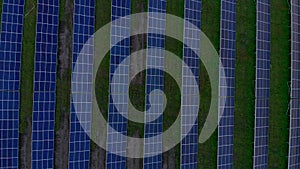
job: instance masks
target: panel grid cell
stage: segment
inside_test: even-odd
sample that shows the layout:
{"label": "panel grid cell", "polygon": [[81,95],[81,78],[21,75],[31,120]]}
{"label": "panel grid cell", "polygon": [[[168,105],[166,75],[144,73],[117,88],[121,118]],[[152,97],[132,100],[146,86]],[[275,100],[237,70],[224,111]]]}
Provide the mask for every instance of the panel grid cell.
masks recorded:
{"label": "panel grid cell", "polygon": [[94,30],[95,6],[95,0],[74,0],[74,12],[73,17],[74,21],[73,34],[73,45],[72,68],[72,81],[71,86],[72,90],[71,97],[70,129],[69,156],[68,164],[69,169],[75,169],[79,168],[86,169],[90,168],[90,137],[91,129],[92,107],[92,87],[93,71],[94,49],[94,36],[93,38]]}
{"label": "panel grid cell", "polygon": [[289,140],[289,144],[288,165],[288,169],[295,169],[300,168],[300,82],[300,73],[299,75],[300,69],[300,34],[299,30],[300,26],[300,19],[299,21],[300,13],[300,2],[297,0],[291,0],[291,81],[290,104],[290,117]]}
{"label": "panel grid cell", "polygon": [[150,0],[148,3],[148,24],[147,49],[146,74],[145,109],[145,118],[144,139],[145,137],[144,146],[144,169],[162,168],[162,139],[161,135],[163,130],[162,120],[163,122],[163,109],[164,97],[163,93],[164,87],[164,58],[165,38],[166,16],[166,0]]}
{"label": "panel grid cell", "polygon": [[219,89],[219,114],[218,137],[217,166],[220,169],[227,169],[233,168],[233,154],[234,114],[234,108],[235,70],[236,41],[236,0],[221,0],[221,16],[220,53],[220,66]]}
{"label": "panel grid cell", "polygon": [[21,62],[22,42],[23,25],[24,5],[24,0],[3,0],[2,5],[1,23],[0,52],[0,168],[18,168],[18,145],[19,111],[20,73]]}
{"label": "panel grid cell", "polygon": [[270,86],[270,23],[270,0],[258,0],[256,3],[256,79],[255,98],[256,96],[255,105],[255,122],[254,143],[254,147],[253,168],[260,169],[264,168],[268,168],[268,146],[269,124],[269,108]]}
{"label": "panel grid cell", "polygon": [[113,21],[111,27],[111,36],[110,67],[110,77],[109,102],[108,119],[107,138],[106,169],[113,169],[117,168],[124,169],[126,168],[126,148],[127,146],[126,137],[120,137],[119,135],[121,134],[125,136],[127,135],[127,116],[128,112],[129,84],[129,70],[130,40],[130,18],[131,10],[130,8],[131,4],[131,0],[112,0],[112,13],[111,20]]}
{"label": "panel grid cell", "polygon": [[[190,120],[198,116],[198,111],[193,111],[198,108],[199,102],[199,93],[195,92],[189,92],[191,88],[198,88],[200,65],[200,38],[201,30],[200,32],[201,20],[201,14],[202,0],[186,0],[185,2],[184,23],[184,41],[183,52],[182,81],[181,122],[181,161],[180,163],[181,169],[196,169],[198,164],[198,118],[196,118],[194,122]],[[192,84],[189,79],[191,78],[195,78],[197,84]],[[190,71],[192,72],[194,77],[192,77],[187,73]]]}
{"label": "panel grid cell", "polygon": [[34,88],[33,106],[32,123],[32,161],[32,169],[45,168],[54,168],[54,130],[55,108],[56,80],[56,63],[58,44],[59,1],[60,0],[47,1],[49,0],[38,0],[37,9],[37,14],[35,52]]}

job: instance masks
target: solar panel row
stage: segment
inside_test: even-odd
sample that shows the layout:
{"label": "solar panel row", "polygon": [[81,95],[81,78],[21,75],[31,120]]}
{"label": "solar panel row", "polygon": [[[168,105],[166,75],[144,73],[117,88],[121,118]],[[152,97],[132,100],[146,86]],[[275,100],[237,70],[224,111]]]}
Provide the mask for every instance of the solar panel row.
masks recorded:
{"label": "solar panel row", "polygon": [[[106,169],[113,169],[117,168],[124,169],[126,168],[126,148],[127,146],[126,137],[119,137],[120,133],[126,136],[127,134],[127,124],[128,102],[129,94],[128,96],[129,80],[129,59],[124,59],[130,56],[130,27],[131,1],[129,0],[112,0],[112,11],[111,20],[113,21],[111,27],[111,34],[110,69],[110,75],[109,106],[108,123],[109,127],[107,129],[107,140]],[[114,100],[112,95],[115,95]]]}
{"label": "solar panel row", "polygon": [[34,86],[33,108],[32,121],[32,168],[36,169],[45,168],[53,168],[54,150],[54,131],[56,84],[56,64],[58,44],[59,1],[60,0],[47,1],[49,0],[38,0],[37,13],[35,56]]}
{"label": "solar panel row", "polygon": [[253,168],[261,169],[268,168],[268,146],[269,124],[269,107],[270,85],[270,0],[258,0],[256,6],[256,42],[256,89],[255,112],[255,123],[254,146],[254,151]]}
{"label": "solar panel row", "polygon": [[73,36],[72,78],[71,89],[72,87],[71,99],[70,129],[69,156],[69,169],[85,168],[85,169],[89,168],[90,152],[90,137],[89,137],[91,130],[92,102],[92,88],[93,70],[94,48],[94,41],[93,37],[94,31],[95,0],[75,0],[74,5],[74,13],[73,17],[74,21]]}
{"label": "solar panel row", "polygon": [[[182,68],[182,86],[181,125],[181,139],[182,137],[181,145],[181,169],[197,169],[198,153],[198,117],[195,121],[191,120],[199,115],[197,110],[195,115],[195,109],[198,109],[199,101],[199,93],[195,92],[189,92],[191,88],[198,88],[199,77],[200,57],[199,59],[200,51],[200,36],[201,18],[201,14],[202,0],[185,0],[185,7],[184,18],[185,22],[184,27],[184,35],[183,58],[184,64]],[[189,69],[193,74],[197,83],[193,84],[188,78],[192,78],[189,74]]]}
{"label": "solar panel row", "polygon": [[291,88],[290,99],[291,97],[290,104],[290,119],[289,140],[289,144],[288,167],[290,169],[295,169],[300,168],[300,75],[300,45],[299,47],[300,41],[300,34],[299,30],[300,26],[300,2],[297,0],[291,0]]}
{"label": "solar panel row", "polygon": [[219,169],[226,169],[233,168],[233,151],[234,111],[234,107],[235,69],[236,42],[236,0],[221,0],[221,18],[220,53],[220,61],[219,94],[219,114],[218,137],[218,144],[217,163]]}
{"label": "solar panel row", "polygon": [[145,137],[144,146],[144,169],[162,168],[162,136],[161,136],[163,129],[162,120],[163,122],[163,102],[164,96],[163,92],[164,88],[164,55],[165,41],[166,13],[166,0],[150,0],[148,3],[148,32],[155,32],[153,33],[149,33],[147,37],[147,48],[146,75],[145,112],[145,118],[144,139]]}
{"label": "solar panel row", "polygon": [[1,25],[0,53],[0,130],[0,168],[18,168],[18,147],[19,135],[18,131],[19,127],[19,116],[20,86],[20,69],[21,63],[22,41],[23,22],[24,8],[24,0],[3,0],[2,8]]}

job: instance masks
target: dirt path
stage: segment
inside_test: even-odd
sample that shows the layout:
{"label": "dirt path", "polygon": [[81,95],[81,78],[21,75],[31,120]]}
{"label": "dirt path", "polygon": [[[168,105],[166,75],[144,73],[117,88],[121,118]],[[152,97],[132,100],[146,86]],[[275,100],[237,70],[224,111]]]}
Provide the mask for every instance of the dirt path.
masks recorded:
{"label": "dirt path", "polygon": [[[131,52],[140,51],[138,50],[144,49],[147,43],[147,36],[145,35],[139,35],[131,37]],[[130,61],[130,77],[132,80],[134,75],[133,73],[140,69],[138,68],[145,67],[146,62],[145,57],[146,56],[141,56],[137,58],[139,59],[133,60],[132,58]],[[136,26],[139,25],[147,25],[147,20],[143,19],[138,20],[131,28],[132,35],[133,34],[137,33],[135,32],[141,32],[144,28],[145,30],[145,26]],[[145,74],[141,73],[134,79],[133,83],[135,84],[139,84],[143,83],[143,79],[144,75]],[[141,2],[141,3],[137,5],[137,9],[141,12],[144,12],[145,3],[143,2]]]}
{"label": "dirt path", "polygon": [[91,169],[105,169],[105,160],[106,154],[105,150],[101,149],[103,148],[97,147],[95,148],[91,151],[91,161],[90,163]]}
{"label": "dirt path", "polygon": [[55,137],[56,135],[55,144],[55,168],[58,169],[64,169],[68,168],[68,155],[69,137],[69,126],[68,117],[70,117],[66,114],[64,114],[63,121],[61,124],[62,127],[56,132]]}
{"label": "dirt path", "polygon": [[24,134],[20,134],[20,143],[19,143],[21,148],[20,149],[20,154],[19,152],[20,160],[20,168],[25,169],[30,169],[31,167],[31,140],[32,126],[31,119],[29,116],[26,120],[28,125],[26,129]]}
{"label": "dirt path", "polygon": [[[71,63],[70,63],[72,55],[72,47],[73,13],[73,0],[65,0],[65,7],[63,15],[65,20],[61,21],[60,20],[59,44],[59,53],[58,57],[59,63],[58,71],[59,77],[58,77],[61,84],[59,87],[61,87],[58,91],[62,92],[66,92],[66,94],[59,94],[59,101],[67,100],[71,100],[70,99],[69,91],[62,91],[66,87],[62,85],[70,85],[69,80],[70,82]],[[69,139],[69,119],[70,109],[68,104],[57,104],[56,116],[60,116],[60,123],[56,122],[57,126],[59,123],[58,129],[55,134],[55,154],[54,165],[56,169],[68,169],[68,161]]]}
{"label": "dirt path", "polygon": [[[143,159],[137,159],[131,158],[127,158],[127,168],[130,169],[143,169]],[[130,153],[131,150],[132,152],[136,150],[142,150],[142,146],[144,146],[137,143],[131,143],[127,145],[135,145],[135,147],[128,147],[127,149],[127,153]],[[139,132],[137,130],[136,133],[133,134],[133,137],[138,138],[140,138]],[[134,154],[136,154],[135,152]]]}

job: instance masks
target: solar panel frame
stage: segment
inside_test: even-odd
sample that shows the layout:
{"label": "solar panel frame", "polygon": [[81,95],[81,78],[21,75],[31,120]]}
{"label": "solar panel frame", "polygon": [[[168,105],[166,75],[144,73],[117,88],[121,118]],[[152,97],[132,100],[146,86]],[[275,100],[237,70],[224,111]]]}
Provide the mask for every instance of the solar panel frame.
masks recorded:
{"label": "solar panel frame", "polygon": [[256,3],[256,87],[255,98],[256,96],[255,105],[255,119],[254,142],[254,149],[253,164],[253,168],[268,168],[268,146],[269,124],[269,108],[270,86],[270,35],[271,37],[270,28],[271,23],[270,12],[270,0],[258,0]]}
{"label": "solar panel frame", "polygon": [[[163,92],[164,88],[164,56],[165,40],[166,18],[166,0],[149,0],[148,3],[148,32],[156,32],[154,33],[148,33],[147,38],[147,49],[146,72],[146,80],[145,103],[144,145],[144,157],[143,161],[144,169],[158,168],[162,168],[162,137],[161,135],[163,131],[163,112],[164,96]],[[156,120],[151,118],[156,117]]]}
{"label": "solar panel frame", "polygon": [[[130,24],[131,4],[131,0],[112,0],[111,17],[112,22],[111,26],[110,43],[111,47],[110,54],[110,61],[109,102],[108,119],[107,138],[106,167],[108,169],[112,169],[116,168],[125,169],[126,167],[126,152],[127,144],[126,137],[120,137],[119,135],[121,134],[125,136],[127,135],[127,122],[129,91],[129,59],[125,59],[130,56]],[[116,99],[113,99],[112,95],[116,96]],[[117,71],[118,68],[121,71]]]}
{"label": "solar panel frame", "polygon": [[59,0],[48,1],[44,0],[38,0],[37,9],[36,38],[35,55],[34,78],[33,110],[32,119],[32,125],[31,168],[54,168],[54,129],[55,111],[56,89],[56,75],[58,43],[59,6]]}
{"label": "solar panel frame", "polygon": [[95,0],[76,0],[74,4],[74,13],[73,18],[74,22],[73,35],[73,45],[72,68],[72,81],[71,85],[72,91],[70,101],[70,129],[69,156],[68,167],[69,169],[86,168],[90,168],[90,137],[91,129],[92,107],[92,94],[93,72],[94,50],[95,4]]}
{"label": "solar panel frame", "polygon": [[1,23],[0,52],[0,98],[0,129],[1,127],[0,136],[0,168],[18,168],[18,155],[19,137],[18,133],[19,129],[19,125],[20,83],[21,56],[22,54],[22,42],[24,10],[24,0],[17,0],[11,1],[7,0],[3,0],[2,5]]}
{"label": "solar panel frame", "polygon": [[300,2],[296,0],[291,0],[291,80],[290,103],[290,117],[289,140],[289,144],[288,165],[288,169],[295,169],[300,167],[300,115],[299,117],[300,109],[300,87],[299,83],[300,79],[299,73],[300,69],[300,46],[299,48],[300,40],[300,31],[299,33],[300,22],[299,18],[300,14]]}
{"label": "solar panel frame", "polygon": [[220,64],[219,75],[220,73],[219,82],[219,112],[218,139],[217,162],[217,167],[220,169],[233,168],[233,157],[234,123],[234,100],[235,78],[235,66],[236,44],[236,0],[222,0],[221,3],[220,43]]}
{"label": "solar panel frame", "polygon": [[[188,89],[193,88],[198,88],[199,82],[200,60],[200,50],[201,18],[202,0],[186,0],[184,10],[185,8],[184,17],[184,40],[183,51],[182,78],[181,119],[181,148],[180,169],[196,169],[198,165],[198,118],[196,118],[195,122],[191,124],[191,120],[195,117],[193,114],[195,109],[198,109],[199,101],[199,93],[195,92],[190,93]],[[183,80],[191,78],[189,74],[189,69],[192,73],[197,83],[196,84],[192,84],[186,80],[186,81]],[[198,114],[198,110],[197,112],[196,117]],[[196,51],[197,53],[193,52]]]}

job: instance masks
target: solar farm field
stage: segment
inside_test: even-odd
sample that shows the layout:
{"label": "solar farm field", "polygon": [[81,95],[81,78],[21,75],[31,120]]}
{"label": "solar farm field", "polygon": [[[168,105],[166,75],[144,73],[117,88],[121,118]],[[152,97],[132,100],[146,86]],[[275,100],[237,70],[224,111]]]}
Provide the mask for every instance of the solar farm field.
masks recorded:
{"label": "solar farm field", "polygon": [[[75,119],[73,105],[74,100],[70,99],[71,91],[75,84],[71,84],[73,63],[76,59],[82,36],[88,24],[89,30],[85,38],[115,18],[121,16],[126,4],[126,12],[134,13],[158,10],[184,18],[193,19],[192,15],[183,16],[186,9],[185,3],[195,0],[127,0],[115,5],[112,11],[112,2],[122,2],[115,0],[101,0],[89,1],[88,6],[86,0],[59,0],[52,8],[44,8],[41,4],[47,0],[25,0],[21,64],[20,89],[15,88],[12,95],[7,94],[4,82],[0,94],[3,103],[8,101],[12,103],[20,97],[18,124],[19,132],[18,150],[9,154],[14,156],[17,151],[19,159],[10,160],[11,164],[23,168],[56,168],[77,168],[101,168],[117,166],[121,168],[144,168],[156,166],[165,166],[176,169],[194,166],[201,169],[230,168],[249,168],[262,166],[266,168],[284,168],[295,163],[294,169],[300,161],[288,159],[289,143],[289,97],[291,70],[297,75],[297,65],[291,65],[291,43],[290,2],[281,0],[239,0],[235,1],[223,0],[201,0],[201,6],[189,6],[196,16],[201,8],[201,29],[208,37],[218,52],[231,53],[230,57],[220,57],[223,64],[230,65],[225,72],[230,74],[230,94],[220,100],[226,103],[227,108],[219,127],[205,143],[194,145],[192,151],[189,146],[196,142],[188,139],[167,152],[155,157],[140,159],[120,158],[112,155],[99,147],[85,135]],[[158,47],[163,48],[186,60],[198,70],[200,65],[199,83],[200,93],[200,103],[197,126],[199,133],[205,122],[210,104],[211,88],[207,71],[202,63],[192,62],[185,51],[182,43],[170,37],[162,37],[152,34],[148,36],[138,35],[127,39],[120,49],[108,52],[98,71],[96,78],[96,97],[105,118],[113,126],[120,127],[124,133],[134,137],[149,137],[167,129],[173,124],[179,114],[182,96],[178,86],[170,74],[153,71],[143,71],[127,84],[127,80],[112,85],[119,86],[129,86],[129,92],[116,93],[121,97],[129,96],[135,108],[143,112],[149,106],[147,100],[148,88],[163,88],[168,100],[163,117],[154,122],[146,125],[129,121],[114,121],[114,111],[110,106],[110,88],[112,68],[117,59],[109,59],[123,51],[122,56],[142,49],[159,44]],[[90,86],[79,80],[77,84],[87,85],[84,90],[76,91],[83,106],[82,111],[87,119],[86,126],[90,125]],[[116,135],[108,130],[113,141],[106,145],[114,148],[116,143],[124,145],[115,151],[126,153],[124,140],[118,140]],[[146,64],[164,55],[148,54],[149,60],[137,60],[127,64]],[[164,25],[158,25],[154,22],[162,17],[153,16],[150,26],[158,32],[164,29]],[[154,144],[144,145],[150,152],[155,146],[156,151],[161,151],[161,138]],[[47,43],[48,55],[52,54],[52,59],[40,57],[42,46]],[[135,29],[126,25],[120,28],[118,24],[114,29],[127,34]],[[43,24],[39,23],[51,10],[55,16]],[[39,70],[49,68],[51,74],[41,79]],[[181,155],[198,158],[198,164],[193,161],[182,161]],[[292,111],[298,111],[298,98],[293,98]],[[42,34],[38,29],[43,27],[51,39],[41,38]],[[219,28],[232,23],[236,26],[230,30]],[[52,116],[44,117],[38,113],[48,111]],[[163,95],[155,93],[153,97],[160,101]],[[87,59],[82,64],[91,65],[91,59]],[[155,104],[157,110],[162,107],[162,102]],[[120,37],[116,34],[112,34],[112,41]],[[2,157],[6,150],[2,146],[0,152]],[[48,150],[38,156],[42,147]],[[157,67],[162,66],[163,62],[155,62]],[[0,4],[0,14],[4,2],[9,2],[4,0]],[[295,115],[295,124],[297,129],[298,119]],[[50,128],[40,127],[41,123],[45,124]],[[37,64],[45,58],[43,65]],[[129,68],[125,67],[123,71],[127,73]],[[13,135],[5,133],[0,137]],[[44,141],[43,137],[47,137],[50,141]],[[19,86],[16,79],[16,84],[7,86]],[[187,29],[183,24],[177,26]],[[91,53],[86,53],[86,56],[92,57]],[[297,90],[296,82],[292,87]],[[8,164],[1,162],[0,167]],[[232,45],[228,45],[227,41],[232,41]],[[164,6],[157,2],[165,2]],[[195,46],[200,42],[195,40]],[[158,130],[152,133],[154,127]],[[119,104],[126,104],[124,100]],[[48,157],[39,159],[43,155]],[[194,24],[200,24],[200,20]]]}

